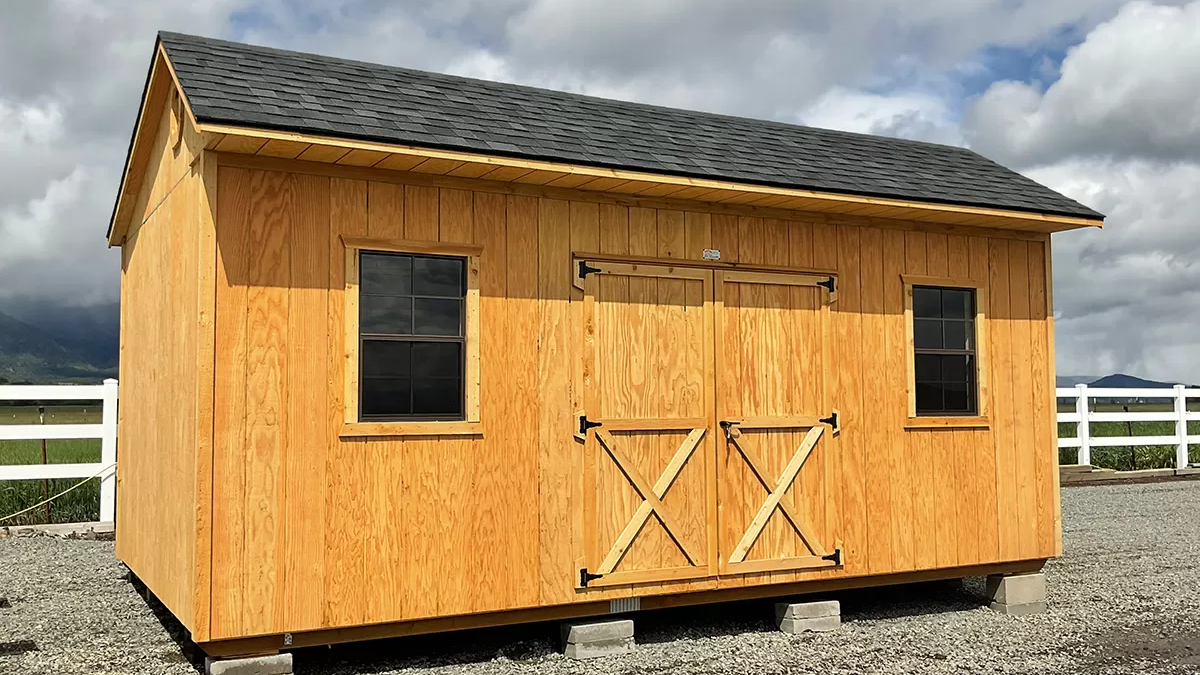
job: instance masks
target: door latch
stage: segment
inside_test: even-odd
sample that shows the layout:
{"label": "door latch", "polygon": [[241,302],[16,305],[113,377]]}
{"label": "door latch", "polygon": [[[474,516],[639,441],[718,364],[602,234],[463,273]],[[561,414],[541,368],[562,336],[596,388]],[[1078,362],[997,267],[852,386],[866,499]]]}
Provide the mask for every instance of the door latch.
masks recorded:
{"label": "door latch", "polygon": [[735,428],[739,422],[735,420],[721,420],[719,425],[724,433],[727,442],[732,442],[736,438],[734,434]]}

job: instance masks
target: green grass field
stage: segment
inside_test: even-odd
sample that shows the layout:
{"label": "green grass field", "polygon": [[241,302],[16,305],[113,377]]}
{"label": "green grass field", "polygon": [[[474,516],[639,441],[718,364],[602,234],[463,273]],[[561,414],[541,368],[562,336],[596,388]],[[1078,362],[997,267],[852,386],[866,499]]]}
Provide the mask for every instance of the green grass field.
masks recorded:
{"label": "green grass field", "polygon": [[[1120,470],[1139,470],[1175,467],[1175,446],[1095,447],[1091,449],[1092,466]],[[1091,437],[1145,436],[1170,436],[1176,433],[1175,423],[1170,421],[1148,422],[1094,422],[1090,424]],[[1174,410],[1172,400],[1152,403],[1132,403],[1127,406],[1129,412],[1169,412]],[[1059,453],[1060,464],[1074,464],[1077,460],[1077,448],[1060,448]],[[1121,412],[1126,406],[1113,403],[1095,403],[1092,409],[1096,412]],[[1058,428],[1060,438],[1076,436],[1076,423],[1059,423]],[[1200,462],[1200,445],[1189,445],[1189,462]],[[1200,435],[1200,421],[1188,422],[1188,435]],[[1059,403],[1059,412],[1075,412],[1074,401],[1068,404]],[[1188,411],[1200,411],[1200,400],[1188,400]]]}
{"label": "green grass field", "polygon": [[[51,503],[48,510],[42,507],[18,517],[0,522],[0,526],[95,521],[99,514],[99,479],[93,480]],[[0,481],[0,518],[28,507],[77,483],[82,479],[60,479],[45,481]],[[82,440],[46,440],[46,458],[48,463],[91,463],[100,461],[100,439]],[[22,440],[18,441],[0,441],[0,464],[42,464],[42,440]],[[45,424],[98,424],[101,420],[100,402],[93,407],[47,407]],[[39,424],[37,407],[0,407],[0,424]]]}

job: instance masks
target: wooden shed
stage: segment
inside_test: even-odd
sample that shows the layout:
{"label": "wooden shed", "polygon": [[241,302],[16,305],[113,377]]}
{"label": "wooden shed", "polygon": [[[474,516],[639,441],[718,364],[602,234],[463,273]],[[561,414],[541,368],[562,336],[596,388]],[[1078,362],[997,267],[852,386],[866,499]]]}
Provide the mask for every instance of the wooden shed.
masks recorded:
{"label": "wooden shed", "polygon": [[1056,440],[1050,234],[1103,224],[1102,215],[965,149],[630,103],[165,33],[159,36],[108,237],[123,250],[117,554],[213,656],[265,653],[289,647],[736,599],[1038,569],[1061,550]]}

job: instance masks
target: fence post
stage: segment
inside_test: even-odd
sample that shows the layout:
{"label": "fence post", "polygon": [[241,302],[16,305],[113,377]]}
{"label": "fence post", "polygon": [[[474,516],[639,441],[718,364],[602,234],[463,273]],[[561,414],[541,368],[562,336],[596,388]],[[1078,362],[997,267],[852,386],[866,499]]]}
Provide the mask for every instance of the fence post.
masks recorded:
{"label": "fence post", "polygon": [[1077,426],[1077,436],[1080,442],[1077,457],[1077,463],[1081,465],[1090,465],[1090,437],[1088,395],[1086,383],[1076,384],[1077,395],[1076,406],[1076,412],[1079,418]]}
{"label": "fence post", "polygon": [[[101,464],[107,466],[117,462],[117,430],[118,380],[106,379],[104,383],[102,415]],[[115,466],[101,475],[99,522],[115,522],[116,494],[116,470]]]}
{"label": "fence post", "polygon": [[1176,469],[1185,469],[1188,465],[1188,432],[1186,398],[1184,385],[1177,383],[1174,387],[1175,395],[1175,407],[1177,431],[1177,446]]}

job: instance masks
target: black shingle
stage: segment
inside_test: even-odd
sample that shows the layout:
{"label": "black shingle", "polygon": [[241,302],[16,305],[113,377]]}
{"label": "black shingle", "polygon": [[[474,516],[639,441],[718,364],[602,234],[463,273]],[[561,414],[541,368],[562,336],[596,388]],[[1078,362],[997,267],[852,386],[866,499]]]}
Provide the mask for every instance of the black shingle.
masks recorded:
{"label": "black shingle", "polygon": [[254,126],[400,144],[451,149],[794,188],[1000,208],[1100,219],[1099,213],[964,148],[805,127],[774,122],[654,106],[325,57],[164,32],[159,35],[198,121]]}

